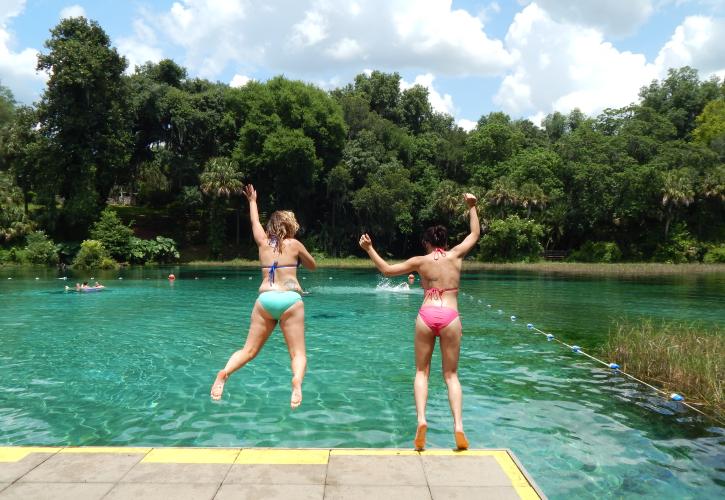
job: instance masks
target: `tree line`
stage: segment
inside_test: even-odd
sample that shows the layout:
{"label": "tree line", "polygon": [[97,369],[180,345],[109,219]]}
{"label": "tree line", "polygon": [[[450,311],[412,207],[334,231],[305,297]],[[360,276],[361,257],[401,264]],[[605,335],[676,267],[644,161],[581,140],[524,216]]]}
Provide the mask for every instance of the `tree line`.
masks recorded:
{"label": "tree line", "polygon": [[[566,114],[553,112],[539,126],[497,111],[481,117],[470,133],[457,126],[452,117],[432,109],[427,88],[417,85],[401,91],[399,74],[376,71],[357,75],[352,83],[328,92],[309,84],[279,76],[264,82],[251,81],[239,88],[188,76],[186,69],[169,59],[145,64],[126,75],[127,64],[100,25],[81,17],[65,19],[52,29],[37,67],[49,75],[41,100],[31,106],[17,105],[8,89],[0,85],[0,246],[0,259],[44,233],[46,241],[79,242],[105,224],[123,233],[133,217],[159,221],[150,236],[172,237],[182,248],[203,245],[211,257],[252,254],[240,189],[246,181],[256,185],[262,215],[280,207],[296,212],[307,245],[319,253],[334,256],[355,255],[358,234],[368,231],[387,255],[405,257],[420,250],[419,235],[432,223],[446,224],[453,239],[467,231],[461,192],[477,194],[485,231],[477,255],[484,260],[535,260],[545,251],[565,251],[573,259],[587,261],[725,261],[725,82],[715,77],[703,81],[692,67],[669,70],[667,77],[640,89],[639,102],[590,117],[576,109]],[[125,223],[108,213],[109,202]],[[130,203],[135,207],[125,212],[115,204]]]}

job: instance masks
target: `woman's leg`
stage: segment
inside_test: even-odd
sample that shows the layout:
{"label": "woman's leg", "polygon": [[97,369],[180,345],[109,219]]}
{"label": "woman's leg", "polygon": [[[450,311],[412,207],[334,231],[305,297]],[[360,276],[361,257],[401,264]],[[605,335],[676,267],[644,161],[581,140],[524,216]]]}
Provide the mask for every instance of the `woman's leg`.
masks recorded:
{"label": "woman's leg", "polygon": [[225,382],[230,375],[256,357],[266,341],[269,337],[277,322],[268,315],[257,301],[253,308],[248,335],[244,345],[242,349],[235,352],[229,359],[224,369],[218,372],[216,379],[211,390],[211,395],[212,399],[217,400],[221,399]]}
{"label": "woman's leg", "polygon": [[426,406],[428,394],[428,380],[430,372],[430,363],[435,344],[435,336],[429,327],[422,320],[419,315],[416,320],[415,329],[415,355],[416,371],[414,383],[414,396],[415,400],[418,424],[414,444],[416,449],[423,449],[425,445],[425,434],[427,429],[426,410]]}
{"label": "woman's leg", "polygon": [[440,330],[442,361],[442,366],[443,376],[448,389],[449,402],[454,422],[454,431],[456,439],[456,443],[459,449],[467,449],[468,443],[463,432],[462,411],[462,391],[457,372],[459,359],[462,331],[462,327],[459,317]]}
{"label": "woman's leg", "polygon": [[292,376],[292,391],[290,403],[291,408],[295,409],[301,404],[302,398],[302,384],[306,369],[307,364],[304,333],[304,303],[300,300],[293,305],[283,313],[280,319],[280,327],[284,335],[288,348],[291,361]]}

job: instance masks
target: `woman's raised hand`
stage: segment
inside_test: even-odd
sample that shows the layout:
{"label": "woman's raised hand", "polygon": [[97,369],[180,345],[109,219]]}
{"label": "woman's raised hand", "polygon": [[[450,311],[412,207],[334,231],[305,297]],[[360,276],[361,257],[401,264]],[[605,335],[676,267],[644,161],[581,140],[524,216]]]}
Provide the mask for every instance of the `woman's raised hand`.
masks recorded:
{"label": "woman's raised hand", "polygon": [[244,187],[243,192],[248,201],[250,202],[254,201],[255,203],[257,199],[257,194],[255,189],[254,189],[253,185],[249,184],[248,184]]}
{"label": "woman's raised hand", "polygon": [[472,194],[470,193],[466,193],[462,196],[464,196],[464,201],[465,201],[469,208],[475,207],[477,202],[477,198]]}
{"label": "woman's raised hand", "polygon": [[367,234],[363,234],[360,238],[359,243],[360,247],[367,252],[372,246],[372,242],[370,236]]}

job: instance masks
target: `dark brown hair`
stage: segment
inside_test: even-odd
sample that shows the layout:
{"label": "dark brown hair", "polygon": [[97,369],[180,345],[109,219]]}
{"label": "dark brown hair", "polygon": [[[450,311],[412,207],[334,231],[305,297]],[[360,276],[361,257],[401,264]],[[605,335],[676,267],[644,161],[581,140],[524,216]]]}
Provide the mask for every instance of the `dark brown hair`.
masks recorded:
{"label": "dark brown hair", "polygon": [[434,247],[446,248],[447,244],[447,230],[445,226],[439,225],[428,227],[424,233],[422,239],[423,244],[428,243]]}

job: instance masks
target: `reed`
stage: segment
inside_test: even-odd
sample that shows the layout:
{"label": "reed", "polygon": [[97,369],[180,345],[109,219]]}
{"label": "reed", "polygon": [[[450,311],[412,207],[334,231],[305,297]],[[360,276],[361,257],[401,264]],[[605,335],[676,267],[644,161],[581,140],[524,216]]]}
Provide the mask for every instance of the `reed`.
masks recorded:
{"label": "reed", "polygon": [[689,403],[701,403],[706,406],[702,411],[712,413],[720,419],[725,418],[725,402],[723,396],[723,385],[725,381],[725,339],[719,327],[669,321],[655,322],[649,318],[637,321],[622,320],[615,323],[602,350],[605,359],[616,361],[621,366],[622,370],[665,390],[683,394]]}
{"label": "reed", "polygon": [[[670,276],[716,274],[725,274],[725,264],[679,264],[639,263],[605,264],[572,263],[562,262],[516,263],[489,263],[466,260],[463,264],[463,271],[523,271],[528,272],[588,276],[608,276],[621,277]],[[318,266],[324,268],[331,268],[352,269],[365,268],[374,269],[374,265],[369,259],[356,257],[344,258],[318,257],[317,262]],[[259,265],[257,260],[241,259],[235,259],[226,261],[195,260],[182,263],[187,265],[202,266],[230,266],[251,267]],[[390,263],[403,262],[400,260],[389,260]]]}

